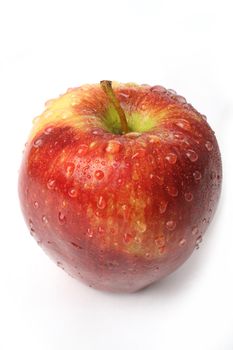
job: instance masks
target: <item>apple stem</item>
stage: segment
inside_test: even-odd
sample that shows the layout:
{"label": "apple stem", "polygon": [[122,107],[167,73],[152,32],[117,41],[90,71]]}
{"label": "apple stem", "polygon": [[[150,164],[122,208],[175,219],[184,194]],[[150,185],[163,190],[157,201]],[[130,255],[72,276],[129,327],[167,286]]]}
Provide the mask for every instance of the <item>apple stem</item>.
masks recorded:
{"label": "apple stem", "polygon": [[128,133],[129,131],[126,116],[116,96],[112,87],[112,81],[104,80],[100,82],[100,84],[103,90],[107,96],[109,100],[115,109],[119,117],[121,125],[122,133],[123,134]]}

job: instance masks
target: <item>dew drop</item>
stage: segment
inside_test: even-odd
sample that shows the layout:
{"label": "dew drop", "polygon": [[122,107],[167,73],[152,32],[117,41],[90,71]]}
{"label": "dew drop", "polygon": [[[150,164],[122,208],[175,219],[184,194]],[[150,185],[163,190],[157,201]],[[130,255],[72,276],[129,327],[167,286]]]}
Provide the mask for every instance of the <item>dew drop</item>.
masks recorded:
{"label": "dew drop", "polygon": [[185,98],[182,96],[178,95],[177,94],[176,99],[179,103],[184,104],[187,102]]}
{"label": "dew drop", "polygon": [[103,179],[104,175],[103,171],[99,170],[97,170],[97,172],[96,170],[94,174],[96,179],[99,180]]}
{"label": "dew drop", "polygon": [[115,154],[119,152],[121,146],[119,142],[112,140],[110,140],[107,145],[106,150],[106,152],[111,154]]}
{"label": "dew drop", "polygon": [[32,230],[33,228],[33,222],[30,218],[29,220],[29,226]]}
{"label": "dew drop", "polygon": [[205,146],[208,151],[212,151],[213,149],[213,145],[210,141],[206,141]]}
{"label": "dew drop", "polygon": [[39,148],[42,144],[42,142],[43,144],[42,139],[39,138],[35,140],[33,144],[33,145],[35,148]]}
{"label": "dew drop", "polygon": [[120,91],[118,95],[124,97],[124,98],[128,98],[130,95],[127,93],[121,92]]}
{"label": "dew drop", "polygon": [[186,240],[187,239],[183,238],[179,241],[179,246],[182,247],[186,244]]}
{"label": "dew drop", "polygon": [[177,155],[173,153],[170,153],[166,155],[165,159],[171,164],[175,164],[177,160]]}
{"label": "dew drop", "polygon": [[100,130],[94,130],[93,129],[92,134],[97,136],[98,135],[102,135],[102,131]]}
{"label": "dew drop", "polygon": [[141,239],[141,238],[137,236],[136,235],[134,239],[137,244],[140,244],[142,240]]}
{"label": "dew drop", "polygon": [[193,195],[191,192],[189,192],[185,193],[184,197],[185,195],[185,199],[187,202],[191,202],[192,201],[194,196]]}
{"label": "dew drop", "polygon": [[128,243],[132,240],[133,236],[131,234],[127,233],[126,233],[123,238],[124,242],[127,243]]}
{"label": "dew drop", "polygon": [[189,149],[186,153],[187,158],[188,157],[191,162],[196,162],[198,160],[198,156],[196,152],[195,151],[190,149],[190,151]]}
{"label": "dew drop", "polygon": [[49,100],[45,102],[45,107],[48,107],[52,105],[52,103],[53,105],[56,99],[49,99]]}
{"label": "dew drop", "polygon": [[146,224],[138,220],[137,222],[136,220],[136,225],[139,232],[144,233],[145,232],[147,227]]}
{"label": "dew drop", "polygon": [[215,180],[217,176],[216,172],[214,171],[212,171],[210,175],[211,180]]}
{"label": "dew drop", "polygon": [[178,189],[174,186],[167,186],[167,191],[169,195],[173,197],[177,197],[178,193]]}
{"label": "dew drop", "polygon": [[87,154],[88,150],[88,146],[86,144],[83,144],[79,145],[79,146],[77,150],[77,154],[80,156],[83,156]]}
{"label": "dew drop", "polygon": [[175,122],[175,124],[179,127],[183,129],[188,131],[191,130],[191,126],[189,122],[188,121],[184,119],[181,119]]}
{"label": "dew drop", "polygon": [[161,186],[164,184],[164,177],[157,175],[155,175],[155,179],[157,183]]}
{"label": "dew drop", "polygon": [[75,167],[74,163],[68,162],[70,163],[67,163],[65,168],[66,176],[69,177],[73,175]]}
{"label": "dew drop", "polygon": [[158,248],[159,255],[164,255],[166,252],[167,251],[166,246],[162,246]]}
{"label": "dew drop", "polygon": [[162,200],[159,205],[159,211],[161,214],[165,213],[167,208],[168,202],[163,200]]}
{"label": "dew drop", "polygon": [[87,236],[90,238],[94,237],[93,236],[93,232],[89,227],[87,231]]}
{"label": "dew drop", "polygon": [[70,242],[70,244],[76,248],[81,249],[83,249],[83,247],[82,247],[76,243],[74,242]]}
{"label": "dew drop", "polygon": [[194,236],[198,234],[199,230],[197,226],[196,226],[192,228],[192,235]]}
{"label": "dew drop", "polygon": [[142,134],[138,132],[128,132],[130,133],[126,133],[124,136],[128,138],[135,138],[141,136]]}
{"label": "dew drop", "polygon": [[77,190],[73,187],[71,187],[68,191],[69,196],[72,197],[72,198],[77,197]]}
{"label": "dew drop", "polygon": [[98,229],[98,233],[101,235],[103,235],[105,231],[103,227],[101,226],[99,226]]}
{"label": "dew drop", "polygon": [[104,209],[106,207],[106,203],[103,197],[104,196],[100,196],[98,199],[97,203],[97,207],[100,209]]}
{"label": "dew drop", "polygon": [[66,222],[66,216],[61,212],[59,212],[58,215],[58,217],[60,225],[64,225]]}
{"label": "dew drop", "polygon": [[38,210],[39,204],[36,200],[33,204],[33,205],[36,210],[37,208]]}
{"label": "dew drop", "polygon": [[55,187],[55,180],[53,179],[49,179],[47,183],[47,187],[49,190],[53,190]]}
{"label": "dew drop", "polygon": [[174,220],[170,220],[166,222],[166,228],[171,231],[173,231],[176,227],[176,222]]}
{"label": "dew drop", "polygon": [[199,181],[202,177],[201,173],[197,170],[193,172],[193,176],[196,181]]}
{"label": "dew drop", "polygon": [[176,95],[177,94],[175,90],[171,89],[169,89],[166,91],[172,94],[172,95]]}
{"label": "dew drop", "polygon": [[48,222],[48,220],[46,216],[44,214],[42,217],[42,222],[45,224],[49,223]]}
{"label": "dew drop", "polygon": [[148,251],[145,255],[145,256],[147,259],[150,258],[151,255]]}
{"label": "dew drop", "polygon": [[162,87],[164,86],[157,85],[150,88],[152,89],[149,89],[153,92],[158,92],[165,93],[167,91],[166,88]]}
{"label": "dew drop", "polygon": [[51,134],[53,130],[53,127],[51,126],[49,126],[45,128],[44,133],[47,135]]}
{"label": "dew drop", "polygon": [[96,216],[99,217],[101,216],[101,212],[98,210],[96,210],[95,213]]}
{"label": "dew drop", "polygon": [[200,235],[196,240],[195,245],[197,250],[198,248],[199,250],[199,246],[202,241],[202,236]]}

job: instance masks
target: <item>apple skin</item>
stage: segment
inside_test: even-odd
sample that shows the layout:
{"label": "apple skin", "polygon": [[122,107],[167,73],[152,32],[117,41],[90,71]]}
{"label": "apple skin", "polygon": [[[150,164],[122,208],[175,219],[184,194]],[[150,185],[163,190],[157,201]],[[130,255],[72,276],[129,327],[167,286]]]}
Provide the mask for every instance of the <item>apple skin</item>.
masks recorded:
{"label": "apple skin", "polygon": [[221,190],[222,172],[220,152],[214,133],[203,116],[199,113],[182,97],[177,95],[172,91],[159,86],[113,83],[116,96],[125,112],[131,132],[127,134],[119,134],[120,127],[109,106],[109,102],[99,84],[83,86],[71,89],[57,99],[48,101],[44,112],[34,120],[34,125],[24,152],[19,179],[19,196],[24,217],[32,235],[48,255],[62,268],[71,275],[98,289],[117,292],[134,292],[158,280],[176,270],[191,254],[198,246],[215,212]]}

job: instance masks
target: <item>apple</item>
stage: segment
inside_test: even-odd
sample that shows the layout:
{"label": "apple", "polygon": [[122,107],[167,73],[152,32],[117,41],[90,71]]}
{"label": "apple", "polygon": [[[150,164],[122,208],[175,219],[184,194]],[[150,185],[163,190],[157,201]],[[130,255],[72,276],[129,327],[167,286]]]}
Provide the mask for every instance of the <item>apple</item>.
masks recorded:
{"label": "apple", "polygon": [[216,209],[221,189],[222,172],[220,151],[214,134],[203,115],[198,112],[181,96],[161,86],[138,85],[133,83],[124,84],[102,80],[100,84],[86,85],[76,88],[68,89],[66,93],[57,98],[47,102],[45,111],[36,118],[24,152],[19,179],[19,193],[22,210],[31,234],[42,248],[58,265],[72,276],[82,280],[94,288],[117,292],[131,292],[136,291],[168,275],[179,267],[199,245]]}

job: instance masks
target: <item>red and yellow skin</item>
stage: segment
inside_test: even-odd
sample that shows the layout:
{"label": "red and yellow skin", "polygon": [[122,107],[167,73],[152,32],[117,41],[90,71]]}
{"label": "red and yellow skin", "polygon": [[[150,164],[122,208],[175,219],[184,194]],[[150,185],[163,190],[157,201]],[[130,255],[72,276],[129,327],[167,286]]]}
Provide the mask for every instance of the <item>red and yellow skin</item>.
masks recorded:
{"label": "red and yellow skin", "polygon": [[120,122],[100,84],[83,86],[69,90],[57,99],[48,101],[44,112],[36,118],[24,154],[20,172],[19,185],[19,195],[24,216],[31,233],[38,243],[55,262],[72,276],[81,279],[89,285],[99,289],[118,292],[134,292],[164,277],[180,266],[198,245],[212,218],[220,195],[222,174],[219,148],[214,134],[204,117],[181,97],[159,86],[152,87],[133,84],[125,84],[113,83],[114,92],[125,113],[129,129],[128,133],[122,135]]}

